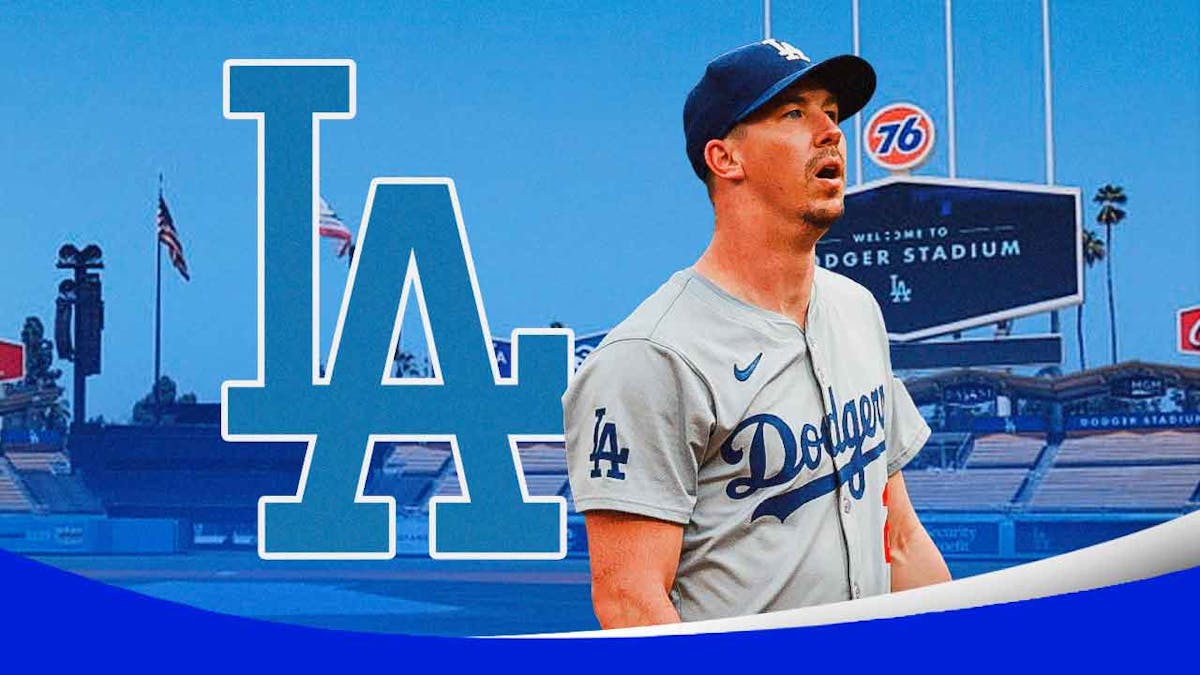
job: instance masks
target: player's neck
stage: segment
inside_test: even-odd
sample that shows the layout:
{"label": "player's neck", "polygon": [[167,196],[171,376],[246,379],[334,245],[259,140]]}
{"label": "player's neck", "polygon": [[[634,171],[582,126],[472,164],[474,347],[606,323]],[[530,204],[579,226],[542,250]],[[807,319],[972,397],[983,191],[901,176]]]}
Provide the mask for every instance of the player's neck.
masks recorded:
{"label": "player's neck", "polygon": [[730,294],[750,304],[787,316],[804,329],[812,292],[815,264],[814,248],[818,235],[814,236],[805,225],[799,233],[795,224],[761,220],[756,223],[746,221],[749,213],[741,213],[738,218],[722,219],[719,213],[712,241],[695,265],[695,270]]}

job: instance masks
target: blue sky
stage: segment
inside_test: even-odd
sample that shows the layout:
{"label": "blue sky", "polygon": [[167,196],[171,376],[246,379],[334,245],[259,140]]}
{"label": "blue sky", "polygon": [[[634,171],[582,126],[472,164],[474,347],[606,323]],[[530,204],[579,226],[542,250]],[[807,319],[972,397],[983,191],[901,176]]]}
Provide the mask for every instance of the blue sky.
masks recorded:
{"label": "blue sky", "polygon": [[[70,3],[6,4],[0,9],[2,181],[5,264],[0,272],[0,337],[17,338],[25,316],[37,315],[50,325],[59,272],[52,264],[62,242],[99,243],[106,253],[104,373],[89,380],[89,414],[122,420],[153,379],[154,203],[160,169],[193,276],[190,284],[164,269],[163,370],[203,400],[217,400],[221,381],[255,373],[255,127],[221,116],[221,63],[228,58],[354,58],[358,64],[358,117],[322,125],[322,191],[350,226],[357,227],[369,181],[374,176],[448,176],[455,179],[493,333],[560,320],[584,334],[612,327],[673,271],[691,263],[707,244],[712,213],[684,158],[680,118],[683,99],[711,56],[761,37],[761,2],[682,3],[645,0],[634,3],[380,3],[348,8],[332,3]],[[1199,365],[1174,349],[1175,311],[1200,301],[1200,230],[1197,226],[1200,144],[1200,11],[1192,2],[1059,2],[1051,6],[1057,185],[1080,187],[1086,199],[1106,181],[1125,186],[1130,216],[1116,234],[1115,276],[1122,358]],[[959,177],[1044,183],[1040,2],[955,2],[957,161]],[[920,103],[943,126],[946,114],[942,0],[862,1],[862,53],[879,72],[880,87],[867,112],[898,98]],[[851,51],[850,4],[774,2],[774,34],[819,58]],[[1090,363],[1108,359],[1102,271],[1089,272],[1085,325]],[[322,252],[323,335],[327,349],[347,272],[328,244]],[[1067,370],[1077,367],[1073,310],[1063,312]],[[941,142],[919,174],[946,175],[946,144]],[[1021,332],[1045,330],[1048,320],[1040,316],[1018,322]],[[866,180],[883,176],[866,162]],[[1084,224],[1095,216],[1088,200]]]}

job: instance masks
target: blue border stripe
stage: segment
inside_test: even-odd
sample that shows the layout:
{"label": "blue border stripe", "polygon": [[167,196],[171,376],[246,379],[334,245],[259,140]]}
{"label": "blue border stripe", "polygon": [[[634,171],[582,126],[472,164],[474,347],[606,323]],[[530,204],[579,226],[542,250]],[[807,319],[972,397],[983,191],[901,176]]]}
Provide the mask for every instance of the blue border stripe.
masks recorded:
{"label": "blue border stripe", "polygon": [[657,672],[702,660],[705,672],[738,672],[780,664],[850,673],[863,670],[961,672],[987,666],[987,671],[1045,671],[1058,668],[1071,673],[1090,666],[1102,666],[1106,671],[1126,661],[1140,669],[1190,659],[1196,600],[1200,595],[1200,567],[1139,582],[1036,600],[907,617],[826,626],[656,638],[483,639],[374,634],[318,629],[221,615],[144,596],[53,568],[0,550],[0,598],[3,603],[5,663],[95,670],[102,664],[230,669],[310,672],[326,663],[343,672],[353,666],[419,671],[493,669],[502,661],[518,673]]}

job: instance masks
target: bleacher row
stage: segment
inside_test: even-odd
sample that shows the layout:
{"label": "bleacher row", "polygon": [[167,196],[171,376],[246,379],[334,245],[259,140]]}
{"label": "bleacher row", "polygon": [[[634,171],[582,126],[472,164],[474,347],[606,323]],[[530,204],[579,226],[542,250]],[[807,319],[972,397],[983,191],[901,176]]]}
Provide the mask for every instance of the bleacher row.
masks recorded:
{"label": "bleacher row", "polygon": [[100,513],[104,508],[96,497],[73,472],[68,457],[62,451],[37,448],[32,449],[20,448],[10,449],[0,455],[0,512],[73,513]]}
{"label": "bleacher row", "polygon": [[1059,445],[1053,464],[1029,502],[1031,509],[1076,509],[1099,503],[1113,509],[1164,509],[1197,508],[1200,496],[1200,433],[1169,430],[1143,434],[1125,431],[1068,438]]}
{"label": "bleacher row", "polygon": [[19,477],[15,476],[10,464],[0,456],[0,512],[29,512],[34,510],[34,506],[22,488]]}
{"label": "bleacher row", "polygon": [[[451,451],[448,443],[397,444],[383,463],[382,475],[373,482],[371,491],[395,495],[399,507],[411,510],[427,510],[429,497],[461,496],[462,491],[456,465],[451,459]],[[538,444],[518,447],[528,495],[533,496],[566,496],[570,503],[570,489],[567,480],[564,449],[561,445]]]}
{"label": "bleacher row", "polygon": [[[1168,431],[1146,433],[1122,432],[1072,436],[1055,445],[1038,435],[934,433],[919,457],[905,470],[905,480],[913,503],[919,510],[1054,511],[1126,510],[1184,512],[1200,508],[1200,431]],[[151,514],[171,515],[162,497],[179,489],[178,474],[137,463],[108,473],[98,488],[96,481],[86,485],[64,453],[37,448],[6,449],[0,456],[0,512]],[[393,495],[401,509],[417,513],[427,511],[430,496],[461,496],[460,482],[449,443],[394,444],[367,484],[367,494]],[[187,508],[219,520],[236,518],[236,511],[263,494],[288,494],[295,490],[296,473],[268,463],[262,465],[187,470]],[[573,511],[563,448],[554,444],[534,444],[518,448],[529,496],[564,496]]]}
{"label": "bleacher row", "polygon": [[[1043,437],[1011,434],[991,434],[975,438],[959,433],[934,433],[924,451],[945,456],[966,452],[962,468],[906,469],[904,478],[913,503],[920,510],[1128,510],[1189,511],[1200,507],[1200,431],[1163,431],[1149,433],[1120,432],[1068,438],[1058,445],[1048,445]],[[392,487],[382,492],[396,495],[398,505],[424,511],[431,496],[460,496],[460,483],[448,444],[409,445],[399,443],[385,460],[383,473]],[[568,498],[568,508],[573,511],[562,445],[541,444],[518,448],[530,496],[562,495]],[[377,480],[376,491],[386,486]]]}

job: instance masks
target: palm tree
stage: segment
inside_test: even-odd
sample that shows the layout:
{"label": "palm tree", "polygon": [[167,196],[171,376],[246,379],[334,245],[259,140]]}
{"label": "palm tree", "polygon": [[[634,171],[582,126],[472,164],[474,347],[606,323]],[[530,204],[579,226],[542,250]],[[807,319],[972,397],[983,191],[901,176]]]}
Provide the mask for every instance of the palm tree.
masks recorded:
{"label": "palm tree", "polygon": [[1100,211],[1096,215],[1096,221],[1105,226],[1106,235],[1105,240],[1107,252],[1106,265],[1111,345],[1111,356],[1113,365],[1117,363],[1117,337],[1112,277],[1112,265],[1113,249],[1112,228],[1125,218],[1126,212],[1117,205],[1124,204],[1127,200],[1122,187],[1106,184],[1097,191],[1093,201],[1101,205]]}
{"label": "palm tree", "polygon": [[[1085,229],[1081,236],[1082,259],[1085,265],[1085,271],[1106,257],[1106,250],[1104,241],[1100,239],[1095,230]],[[1085,345],[1083,331],[1083,306],[1082,301],[1077,307],[1077,334],[1079,350],[1080,370],[1086,369]],[[1086,273],[1083,280],[1086,286]]]}

